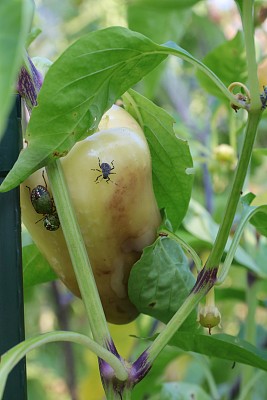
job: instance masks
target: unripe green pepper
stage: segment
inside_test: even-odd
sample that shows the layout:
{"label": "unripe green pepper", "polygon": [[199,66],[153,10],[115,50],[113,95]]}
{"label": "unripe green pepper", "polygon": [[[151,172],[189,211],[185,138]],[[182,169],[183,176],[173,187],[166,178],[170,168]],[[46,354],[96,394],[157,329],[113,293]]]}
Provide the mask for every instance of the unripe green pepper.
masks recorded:
{"label": "unripe green pepper", "polygon": [[[156,231],[161,219],[153,191],[150,152],[143,131],[134,119],[124,109],[114,105],[103,117],[99,126],[99,131],[74,146],[66,157],[61,160],[70,195],[91,263],[106,317],[109,322],[121,324],[130,322],[139,314],[129,300],[127,290],[128,277],[133,264],[138,260],[144,247],[151,244],[156,236]],[[42,170],[38,170],[21,185],[21,198],[22,218],[33,239],[59,277],[76,296],[80,295],[61,227],[53,231],[48,231],[40,220],[40,214],[37,214],[31,202],[29,190],[39,185],[44,185]],[[49,192],[49,181],[45,175]]]}

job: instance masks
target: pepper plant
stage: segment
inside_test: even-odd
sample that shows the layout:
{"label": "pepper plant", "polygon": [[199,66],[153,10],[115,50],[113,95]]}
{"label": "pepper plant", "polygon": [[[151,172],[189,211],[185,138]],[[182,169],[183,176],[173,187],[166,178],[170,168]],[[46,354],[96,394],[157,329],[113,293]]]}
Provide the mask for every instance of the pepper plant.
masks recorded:
{"label": "pepper plant", "polygon": [[[3,82],[13,82],[19,70],[18,91],[24,100],[30,116],[29,123],[25,122],[25,138],[27,145],[0,188],[3,193],[21,184],[38,170],[45,168],[51,193],[59,219],[55,230],[62,229],[91,330],[86,336],[77,332],[57,331],[27,339],[2,355],[0,367],[0,398],[3,393],[7,376],[15,365],[30,351],[46,343],[62,341],[70,341],[87,347],[98,356],[100,373],[107,399],[130,399],[141,381],[147,379],[150,370],[165,347],[169,344],[185,350],[210,355],[267,370],[267,354],[252,344],[255,333],[253,318],[256,305],[253,301],[259,280],[266,278],[266,271],[259,265],[250,266],[249,295],[249,309],[246,342],[225,334],[206,335],[198,331],[196,308],[206,296],[206,305],[199,310],[198,321],[210,330],[220,322],[221,316],[214,302],[214,288],[223,284],[228,276],[233,260],[240,251],[239,243],[249,221],[263,237],[267,234],[267,205],[251,205],[255,200],[253,193],[242,195],[259,123],[266,107],[267,100],[266,87],[259,91],[254,39],[254,2],[250,0],[235,0],[242,20],[246,64],[247,70],[240,83],[237,75],[235,81],[223,82],[211,66],[209,58],[204,63],[171,40],[163,44],[156,43],[144,35],[123,27],[111,27],[86,34],[74,42],[50,67],[45,77],[22,48],[21,37],[25,39],[30,22],[24,18],[22,32],[11,32],[19,50],[13,70],[6,67],[0,75],[1,97],[7,99],[1,111],[1,130],[9,105],[9,86],[4,87]],[[151,155],[154,192],[162,217],[155,242],[144,249],[141,257],[131,269],[128,284],[129,299],[138,312],[147,314],[164,323],[160,332],[150,337],[150,342],[134,361],[125,360],[119,355],[110,333],[79,224],[64,173],[64,160],[75,144],[96,133],[103,116],[118,100],[141,127],[148,143]],[[193,202],[188,210],[193,183],[193,165],[187,142],[178,138],[173,129],[174,119],[163,109],[131,88],[172,55],[193,65],[203,86],[220,98],[228,101],[233,114],[245,111],[247,115],[242,142],[223,215],[204,266],[197,251],[178,230],[182,223],[189,224],[193,208],[197,209]],[[106,190],[118,190],[116,166],[118,159],[102,160],[98,157],[94,168],[101,179],[93,182],[98,188],[104,185]],[[211,397],[192,387],[164,387],[160,399],[175,399],[182,393],[186,396],[197,395],[201,398],[220,398],[215,386],[210,384]],[[252,383],[263,375],[261,371],[255,376],[245,368],[243,372],[240,398],[248,398]],[[4,1],[1,6],[6,14],[10,13],[9,6],[16,2]],[[197,272],[195,278],[188,265],[188,259],[192,260]],[[216,154],[217,161],[226,156],[219,148]],[[27,16],[26,2],[18,2]],[[234,40],[240,41],[241,33]],[[234,228],[235,218],[240,216]],[[235,66],[235,59],[229,62]],[[112,171],[112,178],[107,179]]]}

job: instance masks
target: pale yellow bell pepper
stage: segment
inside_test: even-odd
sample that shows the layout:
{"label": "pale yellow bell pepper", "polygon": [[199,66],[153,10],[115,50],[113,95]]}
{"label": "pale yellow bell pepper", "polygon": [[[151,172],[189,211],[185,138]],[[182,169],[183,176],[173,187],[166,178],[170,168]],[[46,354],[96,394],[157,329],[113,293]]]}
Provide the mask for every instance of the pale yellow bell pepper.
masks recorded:
{"label": "pale yellow bell pepper", "polygon": [[[73,204],[91,263],[105,313],[109,322],[121,324],[131,322],[139,313],[129,300],[127,290],[127,284],[130,271],[133,265],[140,257],[144,247],[153,243],[156,237],[156,232],[161,220],[153,190],[150,152],[143,131],[134,119],[123,109],[114,105],[103,117],[99,125],[99,131],[74,146],[66,157],[61,159],[62,165]],[[21,205],[23,222],[30,233],[34,241],[58,276],[75,295],[79,296],[79,290],[61,228],[51,232],[45,228],[42,220],[37,222],[43,216],[37,213],[32,205],[28,186],[32,189],[38,185],[45,185],[42,175],[42,170],[38,170],[21,185]],[[105,175],[101,167],[102,162],[108,164],[110,168],[109,173]],[[46,181],[50,192],[48,179],[45,174]]]}

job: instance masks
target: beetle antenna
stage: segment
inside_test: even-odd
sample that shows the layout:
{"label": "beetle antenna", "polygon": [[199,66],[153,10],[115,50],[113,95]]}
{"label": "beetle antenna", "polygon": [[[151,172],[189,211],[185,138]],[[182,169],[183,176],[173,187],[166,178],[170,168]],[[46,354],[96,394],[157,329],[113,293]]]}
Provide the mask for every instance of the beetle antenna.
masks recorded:
{"label": "beetle antenna", "polygon": [[47,184],[44,173],[44,169],[42,172],[42,176],[45,184],[46,190],[47,188]]}

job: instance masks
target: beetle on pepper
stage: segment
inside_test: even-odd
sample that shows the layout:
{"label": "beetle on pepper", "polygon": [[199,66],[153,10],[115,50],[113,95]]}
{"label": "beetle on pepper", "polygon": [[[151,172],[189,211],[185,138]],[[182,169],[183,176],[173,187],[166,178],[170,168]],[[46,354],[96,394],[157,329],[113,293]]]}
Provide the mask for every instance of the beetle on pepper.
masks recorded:
{"label": "beetle on pepper", "polygon": [[44,176],[44,170],[42,175],[45,185],[38,185],[32,189],[28,185],[27,187],[30,193],[31,202],[35,211],[39,214],[43,214],[43,217],[35,222],[37,223],[42,220],[44,221],[44,227],[50,231],[54,231],[58,229],[60,225],[60,222],[56,210],[53,199],[49,192],[47,188],[47,183]]}
{"label": "beetle on pepper", "polygon": [[[112,163],[110,164],[103,162],[102,164],[99,157],[98,156],[99,169],[91,169],[94,171],[102,172],[101,173],[95,180],[96,183],[100,183],[103,179],[105,179],[107,184],[109,181],[115,183],[110,179],[109,175],[113,174],[117,174],[114,172],[110,172],[115,169],[114,164],[114,160],[110,162]],[[100,179],[101,177],[102,179]]]}

